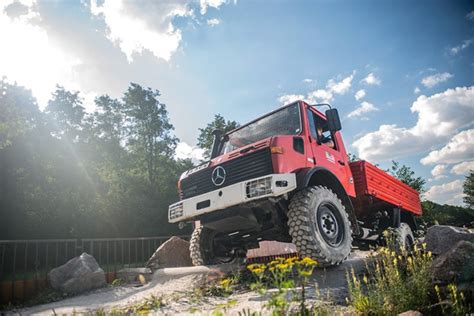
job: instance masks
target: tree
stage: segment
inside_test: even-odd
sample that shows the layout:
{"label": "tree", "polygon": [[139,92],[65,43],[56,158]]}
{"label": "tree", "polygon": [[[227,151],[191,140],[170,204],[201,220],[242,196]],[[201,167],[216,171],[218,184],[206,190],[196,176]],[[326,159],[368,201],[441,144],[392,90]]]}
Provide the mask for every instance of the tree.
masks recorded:
{"label": "tree", "polygon": [[144,160],[149,182],[155,184],[159,167],[160,160],[172,157],[178,140],[171,132],[175,128],[169,121],[166,105],[159,102],[160,91],[149,88],[145,89],[136,83],[131,83],[123,98],[124,106],[125,121],[127,130],[127,144]]}
{"label": "tree", "polygon": [[361,160],[356,154],[349,153],[347,154],[349,162],[353,162]]}
{"label": "tree", "polygon": [[392,160],[392,166],[386,171],[399,180],[403,182],[411,187],[420,193],[420,194],[426,192],[425,188],[426,180],[421,177],[416,177],[414,171],[409,167],[405,165],[400,165],[400,163]]}
{"label": "tree", "polygon": [[83,120],[85,115],[85,110],[82,104],[82,100],[79,95],[79,91],[66,91],[62,86],[58,86],[47,106],[44,113],[47,115],[49,125],[53,135],[54,136],[60,139],[65,139],[73,142],[78,141],[81,133]]}
{"label": "tree", "polygon": [[238,127],[239,127],[239,123],[235,121],[225,120],[225,118],[219,114],[216,114],[212,122],[208,123],[205,128],[199,128],[200,136],[199,134],[198,139],[197,145],[201,148],[205,150],[204,155],[205,158],[209,158],[212,145],[213,141],[213,137],[212,132],[217,129],[221,130],[226,133]]}
{"label": "tree", "polygon": [[470,208],[474,208],[474,172],[471,170],[467,176],[463,184],[463,192],[465,195],[463,199],[464,203]]}

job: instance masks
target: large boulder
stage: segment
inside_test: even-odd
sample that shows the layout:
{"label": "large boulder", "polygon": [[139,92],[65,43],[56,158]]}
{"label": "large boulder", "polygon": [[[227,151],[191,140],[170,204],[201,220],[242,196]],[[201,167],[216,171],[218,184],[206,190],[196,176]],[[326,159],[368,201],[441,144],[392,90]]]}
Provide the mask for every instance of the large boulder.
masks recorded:
{"label": "large boulder", "polygon": [[462,240],[474,242],[474,233],[470,233],[467,229],[457,227],[441,225],[434,225],[429,228],[427,232],[426,236],[424,240],[427,246],[427,251],[431,251],[433,254],[438,255],[443,254],[450,250],[457,243]]}
{"label": "large boulder", "polygon": [[192,262],[190,256],[189,246],[189,242],[186,241],[178,237],[173,236],[162,244],[155,252],[147,262],[145,267],[155,270],[159,268],[192,266]]}
{"label": "large boulder", "polygon": [[450,250],[445,253],[440,255],[433,261],[432,270],[432,275],[434,280],[441,283],[460,282],[474,282],[474,243],[472,242],[461,240],[456,243]]}
{"label": "large boulder", "polygon": [[71,294],[75,294],[102,287],[106,285],[105,273],[99,266],[94,257],[86,253],[82,253],[81,255],[70,260],[65,264],[59,267],[52,269],[48,274],[48,279],[52,288],[63,293]]}

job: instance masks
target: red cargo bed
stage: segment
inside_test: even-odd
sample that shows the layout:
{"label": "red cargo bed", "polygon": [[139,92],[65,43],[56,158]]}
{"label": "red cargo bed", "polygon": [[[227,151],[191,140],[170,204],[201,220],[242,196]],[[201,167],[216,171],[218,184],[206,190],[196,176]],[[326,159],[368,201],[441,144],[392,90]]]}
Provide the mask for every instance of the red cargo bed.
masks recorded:
{"label": "red cargo bed", "polygon": [[350,168],[353,175],[357,201],[369,198],[386,202],[392,205],[421,216],[422,212],[419,193],[415,190],[387,173],[366,161],[358,161],[350,163]]}

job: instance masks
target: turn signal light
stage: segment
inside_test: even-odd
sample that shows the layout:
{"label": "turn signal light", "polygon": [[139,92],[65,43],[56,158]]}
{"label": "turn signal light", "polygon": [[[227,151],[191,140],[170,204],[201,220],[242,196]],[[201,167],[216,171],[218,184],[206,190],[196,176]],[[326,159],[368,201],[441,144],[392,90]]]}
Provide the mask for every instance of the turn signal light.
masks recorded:
{"label": "turn signal light", "polygon": [[283,154],[283,148],[278,146],[273,146],[275,147],[271,147],[271,153],[274,154]]}

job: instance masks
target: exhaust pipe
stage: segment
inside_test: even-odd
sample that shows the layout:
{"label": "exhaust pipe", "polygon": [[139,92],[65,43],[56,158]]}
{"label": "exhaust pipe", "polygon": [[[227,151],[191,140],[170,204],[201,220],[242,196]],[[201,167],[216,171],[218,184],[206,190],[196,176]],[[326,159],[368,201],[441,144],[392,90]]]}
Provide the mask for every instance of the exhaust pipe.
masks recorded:
{"label": "exhaust pipe", "polygon": [[217,129],[212,132],[213,136],[213,141],[210,158],[212,159],[218,156],[222,138],[223,132],[224,131],[220,130]]}

